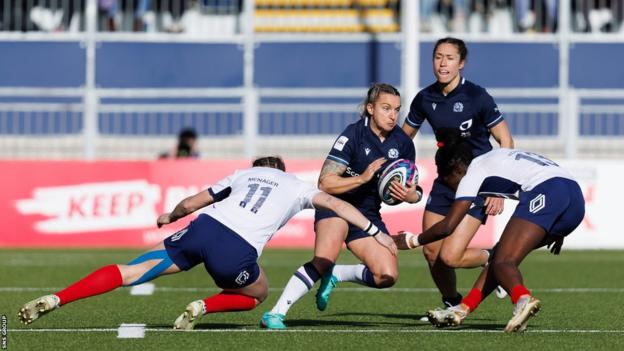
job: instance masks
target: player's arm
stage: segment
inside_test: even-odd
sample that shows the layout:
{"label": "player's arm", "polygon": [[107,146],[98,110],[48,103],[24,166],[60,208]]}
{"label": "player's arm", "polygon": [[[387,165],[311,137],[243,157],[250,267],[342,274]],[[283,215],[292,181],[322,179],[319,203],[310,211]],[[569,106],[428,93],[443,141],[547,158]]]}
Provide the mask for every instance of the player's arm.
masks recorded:
{"label": "player's arm", "polygon": [[402,127],[402,130],[412,139],[415,137],[419,129],[419,128],[411,126],[411,125],[406,122],[405,121]]}
{"label": "player's arm", "polygon": [[409,232],[401,232],[396,236],[393,237],[398,249],[403,250],[411,249],[443,239],[451,235],[468,212],[470,208],[472,201],[460,200],[455,200],[452,205],[450,210],[443,220],[437,223],[419,235],[415,235]]}
{"label": "player's arm", "polygon": [[[502,148],[514,148],[514,142],[509,129],[507,122],[503,120],[495,126],[490,129],[492,135]],[[485,209],[485,213],[488,215],[497,215],[502,213],[504,209],[504,198],[487,197],[484,205]]]}
{"label": "player's arm", "polygon": [[215,202],[209,191],[205,190],[197,194],[188,197],[184,199],[177,204],[172,212],[160,215],[157,220],[157,225],[159,228],[166,224],[172,223],[194,212]]}
{"label": "player's arm", "polygon": [[514,142],[509,128],[507,122],[503,120],[503,121],[499,123],[490,129],[492,135],[499,145],[503,148],[514,148]]}
{"label": "player's arm", "polygon": [[346,171],[347,166],[341,163],[328,159],[325,160],[320,173],[318,186],[320,190],[330,194],[341,194],[358,187],[366,183],[372,179],[376,171],[382,166],[385,161],[384,158],[379,158],[371,163],[361,175],[352,177],[342,177],[342,174]]}
{"label": "player's arm", "polygon": [[392,238],[384,233],[383,233],[363,215],[355,207],[348,203],[335,197],[323,192],[319,192],[313,197],[312,202],[315,208],[320,209],[330,210],[336,213],[340,217],[363,230],[376,239],[377,242],[388,249],[392,254],[396,255],[397,249]]}

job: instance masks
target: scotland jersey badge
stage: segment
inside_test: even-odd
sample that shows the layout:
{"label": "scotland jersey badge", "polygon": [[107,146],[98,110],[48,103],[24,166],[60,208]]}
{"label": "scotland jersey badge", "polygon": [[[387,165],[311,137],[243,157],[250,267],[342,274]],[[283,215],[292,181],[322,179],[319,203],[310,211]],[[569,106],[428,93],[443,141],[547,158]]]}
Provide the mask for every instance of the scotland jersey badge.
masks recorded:
{"label": "scotland jersey badge", "polygon": [[388,156],[390,159],[394,159],[398,158],[399,154],[399,151],[395,148],[390,148],[388,152]]}
{"label": "scotland jersey badge", "polygon": [[463,112],[463,108],[464,108],[463,104],[460,102],[456,102],[453,106],[453,112]]}

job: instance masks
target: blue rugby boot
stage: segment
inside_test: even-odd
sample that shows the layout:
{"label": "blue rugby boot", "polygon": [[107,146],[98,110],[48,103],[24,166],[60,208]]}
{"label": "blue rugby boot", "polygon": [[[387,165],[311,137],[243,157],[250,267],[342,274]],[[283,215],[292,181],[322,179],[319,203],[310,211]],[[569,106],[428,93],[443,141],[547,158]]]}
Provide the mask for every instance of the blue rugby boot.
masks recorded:
{"label": "blue rugby boot", "polygon": [[262,328],[278,330],[287,328],[283,321],[285,316],[282,314],[267,312],[263,314],[260,323],[260,327]]}
{"label": "blue rugby boot", "polygon": [[322,311],[326,310],[329,300],[329,298],[333,290],[337,285],[338,281],[336,276],[334,276],[330,271],[322,276],[320,285],[317,291],[316,296],[316,303],[318,311]]}

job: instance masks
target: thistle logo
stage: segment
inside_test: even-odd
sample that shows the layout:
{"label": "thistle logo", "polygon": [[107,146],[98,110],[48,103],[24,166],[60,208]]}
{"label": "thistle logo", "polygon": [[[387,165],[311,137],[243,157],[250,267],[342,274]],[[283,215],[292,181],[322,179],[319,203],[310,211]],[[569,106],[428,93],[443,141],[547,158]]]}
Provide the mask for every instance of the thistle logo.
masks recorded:
{"label": "thistle logo", "polygon": [[537,213],[538,212],[544,208],[546,204],[545,196],[546,195],[542,194],[537,195],[534,199],[530,201],[529,206],[529,212],[533,213]]}
{"label": "thistle logo", "polygon": [[388,152],[388,156],[390,159],[394,159],[398,158],[399,154],[399,151],[395,148],[390,148]]}
{"label": "thistle logo", "polygon": [[239,273],[239,274],[235,280],[235,281],[238,285],[242,285],[248,280],[250,276],[248,272],[247,271],[243,271]]}
{"label": "thistle logo", "polygon": [[456,102],[453,107],[453,112],[463,112],[464,107],[462,103],[460,102]]}
{"label": "thistle logo", "polygon": [[154,225],[154,219],[157,215],[155,209],[160,200],[160,189],[158,185],[152,185],[144,180],[132,180],[127,181],[92,183],[64,186],[35,188],[31,199],[23,199],[16,201],[17,211],[24,215],[41,215],[50,217],[34,223],[35,230],[47,234],[73,234],[83,232],[132,229],[150,227]]}

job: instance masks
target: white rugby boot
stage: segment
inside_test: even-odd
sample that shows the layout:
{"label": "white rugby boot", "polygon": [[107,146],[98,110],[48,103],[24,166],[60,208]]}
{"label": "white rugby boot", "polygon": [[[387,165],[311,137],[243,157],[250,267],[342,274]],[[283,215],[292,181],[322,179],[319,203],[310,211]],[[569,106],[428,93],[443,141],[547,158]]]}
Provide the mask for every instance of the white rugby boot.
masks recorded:
{"label": "white rugby boot", "polygon": [[520,332],[524,331],[527,327],[528,322],[529,318],[536,315],[539,311],[541,307],[541,302],[533,296],[529,295],[523,295],[517,302],[513,312],[513,317],[509,321],[504,330],[505,333]]}
{"label": "white rugby boot", "polygon": [[60,307],[60,299],[55,295],[45,295],[34,300],[30,301],[23,305],[23,306],[18,313],[18,316],[21,322],[25,324],[30,324],[42,316]]}
{"label": "white rugby boot", "polygon": [[442,309],[438,308],[427,312],[427,317],[430,323],[438,328],[451,327],[459,326],[467,316],[468,312],[461,307],[461,305],[457,305]]}
{"label": "white rugby boot", "polygon": [[205,306],[203,300],[197,300],[192,302],[187,305],[185,311],[175,320],[174,324],[173,329],[180,330],[192,330],[201,317],[205,314]]}

